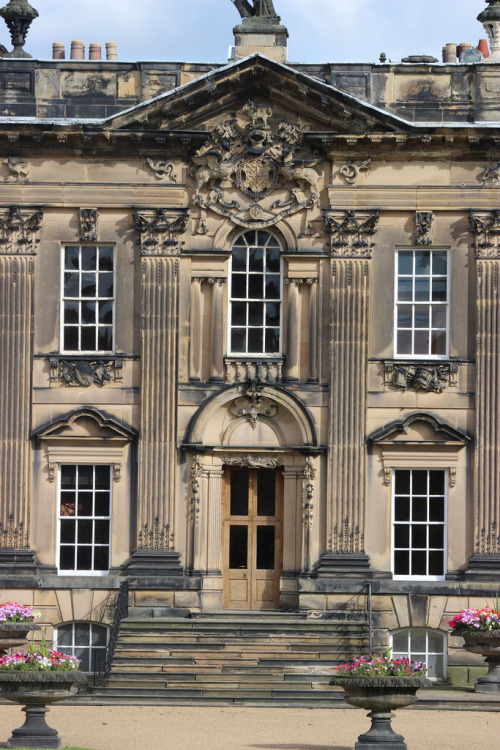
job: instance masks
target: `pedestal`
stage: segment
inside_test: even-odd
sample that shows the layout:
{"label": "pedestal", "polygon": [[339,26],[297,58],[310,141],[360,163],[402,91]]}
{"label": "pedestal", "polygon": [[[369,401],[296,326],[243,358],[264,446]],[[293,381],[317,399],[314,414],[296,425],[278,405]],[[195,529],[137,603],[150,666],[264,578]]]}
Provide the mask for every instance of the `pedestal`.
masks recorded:
{"label": "pedestal", "polygon": [[7,742],[7,748],[57,748],[61,747],[62,743],[57,731],[48,726],[45,719],[45,715],[50,710],[45,706],[27,706],[21,710],[26,713],[26,719],[23,726],[13,731],[12,735]]}

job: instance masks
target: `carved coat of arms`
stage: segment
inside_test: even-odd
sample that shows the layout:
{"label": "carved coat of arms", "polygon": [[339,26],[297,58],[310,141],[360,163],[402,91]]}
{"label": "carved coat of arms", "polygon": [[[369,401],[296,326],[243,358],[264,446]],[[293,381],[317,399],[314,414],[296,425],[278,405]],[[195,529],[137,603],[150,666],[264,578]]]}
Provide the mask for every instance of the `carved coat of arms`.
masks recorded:
{"label": "carved coat of arms", "polygon": [[[315,168],[319,161],[303,147],[303,134],[297,125],[284,121],[273,127],[268,123],[272,116],[272,107],[250,102],[241,110],[239,118],[234,117],[217,125],[211,134],[209,143],[194,155],[196,189],[195,204],[230,218],[238,225],[249,228],[259,228],[273,225],[282,219],[304,209],[308,210],[319,204],[319,181],[321,176]],[[252,204],[225,200],[225,190],[236,189],[252,200]],[[283,200],[278,200],[270,205],[263,205],[259,202],[278,189],[286,189],[289,195]]]}

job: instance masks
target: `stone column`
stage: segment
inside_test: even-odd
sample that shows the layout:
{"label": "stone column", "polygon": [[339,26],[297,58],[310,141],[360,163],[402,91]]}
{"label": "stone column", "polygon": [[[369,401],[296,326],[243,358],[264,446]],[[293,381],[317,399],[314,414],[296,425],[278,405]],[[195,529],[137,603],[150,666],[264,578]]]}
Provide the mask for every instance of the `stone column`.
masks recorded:
{"label": "stone column", "polygon": [[478,575],[482,578],[489,573],[497,578],[500,571],[500,330],[500,295],[499,286],[500,264],[500,210],[490,212],[471,212],[471,223],[475,238],[477,265],[477,321],[476,344],[476,408],[475,425],[476,443],[475,460],[474,511],[475,553],[469,563],[468,576]]}
{"label": "stone column", "polygon": [[202,328],[201,299],[201,286],[204,279],[199,277],[192,278],[192,304],[191,309],[190,332],[190,380],[196,382],[201,381],[202,368],[201,367]]}
{"label": "stone column", "polygon": [[223,359],[224,351],[224,286],[225,278],[215,278],[210,280],[212,287],[212,355],[211,372],[210,381],[224,382],[224,363]]}
{"label": "stone column", "polygon": [[300,318],[299,311],[299,286],[302,282],[302,279],[284,279],[288,289],[287,324],[286,381],[299,381],[299,343],[300,339],[299,322]]}
{"label": "stone column", "polygon": [[283,500],[284,506],[283,529],[283,573],[296,573],[302,568],[302,508],[300,502],[297,501],[297,497],[301,483],[301,473],[300,469],[285,466],[283,470]]}
{"label": "stone column", "polygon": [[307,281],[310,290],[309,311],[309,318],[310,322],[309,331],[309,375],[308,382],[317,383],[319,378],[318,343],[318,322],[319,318],[318,313],[318,279],[314,278],[308,278]]}
{"label": "stone column", "polygon": [[341,212],[326,212],[325,219],[331,238],[332,263],[330,301],[330,359],[327,494],[327,551],[322,557],[319,575],[359,575],[365,578],[368,572],[369,559],[364,550],[365,496],[366,489],[365,468],[366,373],[367,367],[369,280],[372,245],[370,241],[378,222],[378,213],[360,214],[351,211]]}
{"label": "stone column", "polygon": [[135,224],[140,234],[142,283],[141,304],[141,407],[137,511],[137,547],[129,567],[129,575],[182,575],[178,554],[175,550],[175,517],[177,449],[176,445],[177,399],[178,276],[179,235],[185,232],[188,214],[183,210],[150,209],[134,212]]}
{"label": "stone column", "polygon": [[207,572],[213,575],[220,575],[222,566],[222,484],[223,470],[221,466],[220,468],[210,468],[208,475],[208,507],[207,530]]}
{"label": "stone column", "polygon": [[2,421],[0,432],[0,572],[12,574],[36,573],[34,555],[30,548],[31,466],[32,462],[30,436],[32,349],[33,321],[33,284],[34,258],[39,240],[40,225],[43,215],[41,210],[13,208],[0,209],[0,413]]}

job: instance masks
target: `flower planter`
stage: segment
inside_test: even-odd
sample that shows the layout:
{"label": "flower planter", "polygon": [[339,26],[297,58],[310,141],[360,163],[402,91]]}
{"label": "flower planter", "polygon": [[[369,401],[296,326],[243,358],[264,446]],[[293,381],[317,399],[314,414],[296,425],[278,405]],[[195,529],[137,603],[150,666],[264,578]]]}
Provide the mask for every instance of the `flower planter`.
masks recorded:
{"label": "flower planter", "polygon": [[416,693],[418,689],[432,686],[430,681],[423,677],[386,676],[382,677],[352,675],[331,678],[330,684],[344,688],[346,702],[356,707],[370,710],[368,716],[372,721],[372,725],[369,731],[359,736],[354,750],[407,750],[407,746],[402,736],[394,732],[391,726],[391,720],[394,715],[393,710],[406,707],[417,701]]}
{"label": "flower planter", "polygon": [[0,694],[3,698],[24,705],[23,711],[27,714],[24,725],[18,729],[14,730],[7,743],[7,748],[61,748],[61,740],[56,730],[51,728],[46,724],[45,715],[48,711],[47,705],[66,699],[72,695],[73,684],[86,682],[86,676],[78,671],[45,672],[41,671],[0,671]]}
{"label": "flower planter", "polygon": [[465,644],[464,646],[467,651],[484,656],[488,665],[489,669],[488,673],[483,677],[479,678],[475,686],[475,692],[482,693],[500,692],[500,629],[478,631],[469,633],[456,631],[453,633],[463,637]]}
{"label": "flower planter", "polygon": [[36,630],[40,630],[40,626],[35,624],[34,622],[0,622],[0,656],[4,655],[9,648],[18,648],[24,645],[27,638],[28,632]]}

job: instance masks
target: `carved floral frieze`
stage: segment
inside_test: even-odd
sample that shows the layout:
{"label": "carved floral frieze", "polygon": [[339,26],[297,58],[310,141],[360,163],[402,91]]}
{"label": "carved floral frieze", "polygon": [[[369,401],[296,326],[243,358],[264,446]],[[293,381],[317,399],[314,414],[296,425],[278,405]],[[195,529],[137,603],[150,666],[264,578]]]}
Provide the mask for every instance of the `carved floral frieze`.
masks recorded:
{"label": "carved floral frieze", "polygon": [[432,234],[434,218],[434,213],[430,211],[424,212],[418,210],[415,214],[415,240],[417,245],[432,245]]}
{"label": "carved floral frieze", "polygon": [[36,254],[37,247],[40,241],[39,234],[43,217],[43,213],[40,208],[22,209],[17,206],[12,206],[6,209],[0,209],[0,254],[7,254],[32,255]]}
{"label": "carved floral frieze", "polygon": [[496,259],[500,258],[500,210],[497,209],[489,212],[485,212],[471,211],[470,217],[471,229],[475,237],[475,242],[476,254],[478,258],[486,259],[491,258]]}
{"label": "carved floral frieze", "polygon": [[283,460],[279,458],[260,456],[248,454],[243,456],[225,456],[221,458],[223,465],[246,468],[274,469],[284,464]]}
{"label": "carved floral frieze", "polygon": [[436,393],[441,393],[449,387],[456,387],[458,380],[458,364],[445,364],[433,366],[410,363],[389,363],[385,362],[385,388],[393,389],[404,392],[410,389]]}
{"label": "carved floral frieze", "polygon": [[183,243],[180,237],[187,231],[188,215],[187,209],[175,209],[154,208],[134,211],[134,218],[135,226],[140,235],[141,256],[168,256],[180,254]]}
{"label": "carved floral frieze", "polygon": [[93,385],[103,386],[111,381],[122,382],[122,370],[123,364],[121,360],[94,359],[86,360],[75,360],[60,358],[52,358],[50,361],[50,378],[51,382],[61,382],[70,387],[89,387]]}
{"label": "carved floral frieze", "polygon": [[324,219],[326,230],[330,237],[330,250],[333,257],[370,258],[372,249],[374,245],[371,240],[375,233],[379,220],[379,211],[375,210],[364,212],[329,210],[324,210]]}
{"label": "carved floral frieze", "polygon": [[97,242],[98,240],[98,224],[99,212],[97,208],[81,208],[79,212],[80,230],[80,241]]}
{"label": "carved floral frieze", "polygon": [[[304,138],[303,133],[297,125],[282,120],[279,124],[269,124],[274,112],[270,106],[250,102],[234,117],[218,124],[211,133],[209,142],[194,155],[196,190],[194,203],[204,210],[210,210],[229,219],[234,223],[245,228],[266,228],[299,211],[311,209],[319,204],[319,183],[322,176],[315,168],[319,161],[309,148],[303,145]],[[262,201],[276,191],[286,189],[288,193],[285,198],[271,203]],[[242,195],[242,200],[227,200],[225,191],[228,186],[232,189],[236,188]],[[202,227],[205,220],[201,217]]]}

